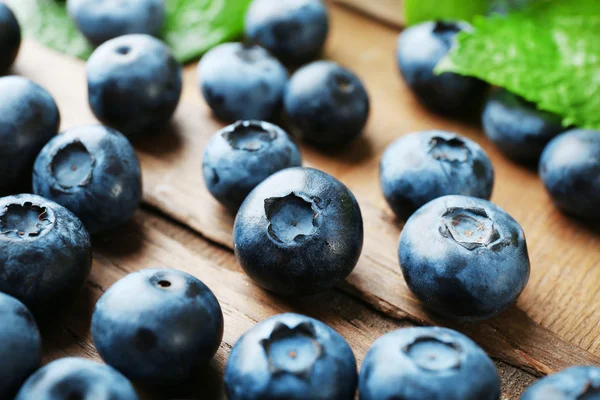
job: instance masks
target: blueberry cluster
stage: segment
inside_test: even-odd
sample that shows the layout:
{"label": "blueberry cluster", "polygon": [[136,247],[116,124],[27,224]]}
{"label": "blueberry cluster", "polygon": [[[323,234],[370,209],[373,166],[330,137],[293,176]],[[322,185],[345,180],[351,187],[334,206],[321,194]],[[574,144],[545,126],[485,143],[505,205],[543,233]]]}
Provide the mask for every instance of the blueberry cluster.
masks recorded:
{"label": "blueberry cluster", "polygon": [[[84,35],[98,47],[86,64],[90,107],[102,124],[71,128],[59,135],[60,113],[51,95],[33,82],[17,76],[0,77],[0,192],[7,195],[0,200],[0,354],[6,362],[0,364],[0,399],[24,400],[139,399],[130,381],[148,385],[174,385],[190,378],[197,369],[207,365],[220,347],[224,331],[224,316],[216,296],[204,283],[184,271],[162,268],[141,270],[125,276],[106,291],[95,306],[90,327],[94,343],[106,365],[78,358],[62,358],[41,367],[41,339],[36,320],[71,301],[85,283],[92,268],[91,236],[129,222],[142,200],[141,167],[128,138],[154,134],[170,123],[182,93],[182,69],[164,43],[157,39],[166,14],[162,0],[67,0],[68,11]],[[322,149],[344,146],[359,137],[369,118],[370,100],[361,80],[349,70],[330,61],[313,61],[322,51],[330,25],[327,9],[321,0],[253,0],[246,16],[247,43],[225,43],[207,53],[198,66],[198,78],[204,99],[219,119],[234,123],[216,132],[205,148],[202,171],[208,191],[236,217],[233,229],[235,255],[243,269],[260,287],[280,295],[301,296],[323,292],[341,283],[357,265],[363,245],[363,221],[358,201],[345,185],[324,171],[303,167],[300,149],[287,131]],[[431,130],[405,135],[390,145],[381,158],[380,179],[385,199],[398,218],[406,221],[399,243],[398,254],[404,279],[415,296],[431,311],[456,320],[488,319],[514,304],[528,282],[530,265],[525,235],[519,223],[491,201],[495,170],[485,151],[472,139],[450,132]],[[332,327],[303,315],[288,313],[267,318],[246,332],[233,347],[225,370],[225,389],[230,400],[354,399],[357,390],[362,400],[396,399],[499,400],[500,379],[492,361],[472,340],[454,330],[432,327],[398,329],[379,338],[366,356],[358,375],[356,359],[348,343]],[[575,128],[565,133],[559,119],[501,88],[490,93],[482,117],[485,133],[505,154],[522,163],[539,162],[539,173],[555,203],[566,212],[583,217],[600,217],[600,133]],[[456,114],[476,109],[488,89],[482,81],[449,73],[434,75],[434,66],[448,53],[457,32],[471,28],[463,22],[428,22],[405,30],[398,40],[398,64],[405,81],[422,103],[436,112]],[[575,367],[539,381],[523,395],[522,400],[599,398],[600,370],[596,367]],[[18,53],[21,37],[19,24],[9,8],[0,2],[0,71],[9,69]],[[19,185],[31,175],[33,194],[19,194]],[[290,79],[285,66],[299,67]]]}

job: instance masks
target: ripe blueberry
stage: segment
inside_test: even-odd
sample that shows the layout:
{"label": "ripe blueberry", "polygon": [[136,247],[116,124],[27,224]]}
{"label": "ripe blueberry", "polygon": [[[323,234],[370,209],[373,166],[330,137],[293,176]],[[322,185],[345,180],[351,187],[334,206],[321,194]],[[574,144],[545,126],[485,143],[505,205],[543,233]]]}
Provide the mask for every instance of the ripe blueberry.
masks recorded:
{"label": "ripe blueberry", "polygon": [[109,366],[86,359],[71,357],[56,360],[48,364],[36,372],[28,379],[20,390],[15,400],[69,400],[92,399],[128,400],[138,400],[138,396],[130,382],[121,374]]}
{"label": "ripe blueberry", "polygon": [[363,224],[359,205],[351,192],[340,181],[325,173],[314,169],[297,167],[283,170],[266,179],[249,194],[238,212],[234,227],[234,247],[237,258],[246,273],[262,287],[275,293],[289,295],[306,295],[321,292],[336,285],[345,279],[355,267],[362,249],[363,239]]}
{"label": "ripe blueberry", "polygon": [[326,40],[329,28],[329,18],[327,9],[321,0],[254,0],[250,6],[246,15],[245,26],[246,35],[249,40],[258,44],[265,48],[285,63],[298,65],[318,57],[322,51]]}
{"label": "ripe blueberry", "polygon": [[463,22],[441,21],[432,21],[419,24],[404,30],[398,39],[397,58],[399,69],[406,83],[422,104],[434,111],[444,113],[467,113],[482,100],[487,84],[477,79],[447,72],[440,75],[433,74],[434,69],[441,59],[446,56],[452,45],[456,34],[463,30],[472,29],[469,25]]}
{"label": "ripe blueberry", "polygon": [[600,132],[596,131],[576,129],[566,132],[558,136],[549,143],[542,154],[539,166],[539,173],[548,192],[557,206],[566,212],[575,216],[596,218],[600,217]]}
{"label": "ripe blueberry", "polygon": [[60,118],[59,112],[55,102],[48,92],[36,84],[22,77],[11,76],[0,78],[0,125],[0,191],[12,191],[12,187],[24,179],[27,174],[31,173],[31,168],[37,154],[50,139],[58,133]]}
{"label": "ripe blueberry", "polygon": [[80,220],[68,210],[62,206],[39,196],[28,194],[0,198],[0,291],[14,296],[34,311],[55,311],[62,302],[81,289],[91,271],[92,259],[90,237]]}
{"label": "ripe blueberry", "polygon": [[523,290],[529,278],[530,265],[524,233],[519,224],[503,210],[486,200],[470,197],[453,195],[438,198],[421,207],[406,223],[400,238],[399,253],[401,268],[408,287],[427,307],[442,314],[459,319],[483,319],[496,315],[514,302]]}
{"label": "ripe blueberry", "polygon": [[300,68],[291,78],[284,95],[284,108],[292,133],[302,137],[306,141],[316,146],[329,148],[337,146],[343,146],[350,142],[360,135],[368,119],[370,106],[368,94],[359,78],[348,70],[333,62],[319,61]]}
{"label": "ripe blueberry", "polygon": [[209,288],[196,278],[184,272],[168,269],[147,269],[127,275],[117,282],[100,298],[94,310],[91,329],[95,345],[103,360],[120,371],[129,378],[150,384],[173,384],[189,378],[193,368],[206,365],[218,349],[223,335],[223,317],[219,303]]}
{"label": "ripe blueberry", "polygon": [[68,0],[67,5],[69,14],[85,37],[93,44],[98,45],[110,39],[128,34],[146,34],[156,36],[160,33],[165,17],[165,9],[164,0],[121,0],[117,1],[97,0]]}
{"label": "ripe blueberry", "polygon": [[262,48],[256,45],[247,45],[239,43],[225,43],[210,50],[202,59],[198,65],[198,81],[205,100],[218,118],[225,121],[250,120],[275,120],[279,115],[282,103],[283,95],[288,78],[288,73],[281,63]]}
{"label": "ripe blueberry", "polygon": [[453,133],[442,131],[423,131],[402,137],[391,144],[382,156],[380,167],[380,179],[385,198],[397,217],[404,220],[424,204],[438,197],[454,194],[464,195],[489,199],[492,193],[494,181],[494,171],[488,156],[478,144],[471,140]]}
{"label": "ripe blueberry", "polygon": [[320,321],[299,314],[287,313],[268,318],[256,325],[242,336],[232,349],[225,371],[225,386],[229,400],[239,400],[314,399],[318,400],[333,399],[339,400],[354,399],[357,381],[356,362],[351,349],[345,340],[334,330]]}
{"label": "ripe blueberry", "polygon": [[34,166],[33,183],[34,192],[66,207],[79,217],[91,234],[107,230],[123,224],[132,217],[141,200],[142,188],[140,166],[134,150],[127,138],[115,130],[99,125],[89,125],[71,129],[51,140],[39,154]]}
{"label": "ripe blueberry", "polygon": [[519,399],[524,400],[596,400],[600,399],[600,368],[593,366],[574,366],[541,379],[526,390]]}
{"label": "ripe blueberry", "polygon": [[97,48],[88,61],[87,67],[88,92],[91,109],[99,120],[128,136],[156,133],[170,121],[179,101],[182,89],[182,77],[181,66],[174,58],[169,48],[159,40],[151,36],[142,34],[132,34],[109,40]]}
{"label": "ripe blueberry", "polygon": [[4,72],[8,70],[15,60],[19,51],[21,42],[21,30],[18,21],[12,11],[6,4],[0,2],[0,72]]}
{"label": "ripe blueberry", "polygon": [[444,400],[498,400],[500,396],[500,381],[494,364],[481,348],[467,337],[451,329],[432,327],[413,327],[392,331],[377,340],[367,354],[363,362],[359,378],[360,400],[400,399],[421,400],[439,399]]}

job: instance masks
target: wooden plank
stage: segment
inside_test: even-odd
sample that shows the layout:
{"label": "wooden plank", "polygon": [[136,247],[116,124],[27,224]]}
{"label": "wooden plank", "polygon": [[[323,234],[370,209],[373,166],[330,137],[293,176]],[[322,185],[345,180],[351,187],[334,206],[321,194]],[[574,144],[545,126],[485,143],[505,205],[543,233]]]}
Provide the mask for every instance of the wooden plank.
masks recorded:
{"label": "wooden plank", "polygon": [[[600,309],[598,305],[600,273],[600,249],[596,226],[585,226],[563,216],[552,207],[535,173],[510,163],[495,150],[476,127],[432,115],[418,105],[397,76],[393,53],[397,31],[368,21],[344,9],[332,7],[332,16],[335,22],[326,55],[356,71],[364,80],[372,98],[372,114],[364,137],[343,151],[325,154],[303,146],[303,154],[307,163],[329,172],[347,184],[358,197],[365,218],[366,238],[363,254],[358,266],[342,288],[396,318],[409,318],[420,323],[446,323],[427,314],[409,292],[399,271],[396,248],[400,228],[385,205],[378,186],[377,167],[381,153],[390,142],[404,133],[420,129],[438,128],[459,132],[478,141],[488,152],[496,168],[497,184],[493,200],[520,221],[527,233],[532,266],[530,283],[515,308],[490,321],[461,327],[496,357],[538,374],[548,373],[573,364],[600,364]],[[222,125],[213,119],[197,93],[194,66],[186,69],[184,96],[171,130],[163,136],[135,140],[144,171],[146,202],[218,243],[231,247],[231,217],[206,193],[201,175],[201,155],[208,137]],[[41,83],[57,98],[63,115],[63,127],[94,121],[87,106],[83,65],[32,43],[25,43],[16,71]]]}
{"label": "wooden plank", "polygon": [[341,4],[350,7],[382,21],[391,24],[400,28],[404,23],[404,15],[403,0],[378,0],[374,1],[354,0],[333,0]]}
{"label": "wooden plank", "polygon": [[[44,332],[46,354],[45,361],[69,355],[77,355],[100,360],[93,346],[89,326],[95,302],[109,286],[129,272],[152,267],[170,267],[180,269],[196,276],[208,285],[218,298],[223,309],[225,323],[224,340],[210,366],[198,372],[186,384],[161,390],[140,388],[148,400],[159,399],[224,399],[222,383],[224,370],[230,350],[241,335],[258,321],[281,312],[299,312],[327,322],[348,340],[360,364],[373,341],[388,331],[409,325],[409,321],[399,321],[384,317],[337,290],[332,290],[313,297],[301,299],[284,299],[262,290],[254,285],[240,269],[232,253],[209,243],[190,230],[186,230],[148,212],[139,211],[133,222],[114,232],[94,238],[94,263],[91,276],[82,294],[51,326],[45,327]],[[497,363],[503,386],[503,399],[515,399],[534,378],[503,363]]]}

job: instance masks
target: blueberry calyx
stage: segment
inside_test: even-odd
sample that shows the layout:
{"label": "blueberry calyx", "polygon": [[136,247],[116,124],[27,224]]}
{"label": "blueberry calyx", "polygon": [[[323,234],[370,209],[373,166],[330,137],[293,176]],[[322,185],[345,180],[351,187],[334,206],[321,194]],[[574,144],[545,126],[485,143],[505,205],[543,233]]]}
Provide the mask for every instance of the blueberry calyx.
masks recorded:
{"label": "blueberry calyx", "polygon": [[275,242],[281,244],[287,244],[298,243],[311,236],[317,231],[320,225],[320,218],[321,214],[319,204],[319,199],[309,199],[305,196],[293,192],[288,195],[283,197],[276,197],[268,198],[264,200],[266,218],[269,221],[268,230],[269,237]]}
{"label": "blueberry calyx", "polygon": [[74,140],[58,149],[49,164],[50,174],[54,179],[59,189],[66,190],[81,186],[85,186],[91,182],[95,159],[80,140]]}
{"label": "blueberry calyx", "polygon": [[428,153],[434,158],[439,161],[456,162],[460,163],[468,161],[471,157],[471,151],[463,140],[456,136],[447,139],[437,136],[430,139]]}
{"label": "blueberry calyx", "polygon": [[224,131],[221,135],[229,144],[234,149],[252,152],[259,151],[264,148],[269,146],[272,141],[276,139],[278,135],[277,132],[265,124],[259,121],[239,121],[232,125],[230,129]]}
{"label": "blueberry calyx", "polygon": [[461,365],[461,360],[462,350],[458,343],[453,341],[431,336],[421,336],[416,338],[401,349],[420,369],[433,372],[444,371],[452,369],[459,369]]}
{"label": "blueberry calyx", "polygon": [[578,400],[583,400],[594,397],[596,396],[589,396],[592,395],[596,395],[600,394],[600,387],[595,385],[595,384],[590,381],[588,381],[582,390],[577,396],[575,399]]}
{"label": "blueberry calyx", "polygon": [[269,364],[269,370],[272,375],[288,374],[292,374],[300,378],[307,380],[309,379],[316,361],[324,355],[324,348],[317,340],[317,335],[314,325],[309,321],[305,321],[292,328],[281,322],[277,322],[267,339],[262,339],[260,343],[264,350]]}
{"label": "blueberry calyx", "polygon": [[485,247],[492,244],[500,239],[500,235],[494,225],[493,221],[488,215],[484,209],[475,208],[449,207],[440,219],[439,232],[443,237],[454,240],[458,244],[469,250],[473,250],[479,247]]}
{"label": "blueberry calyx", "polygon": [[8,204],[0,215],[0,237],[16,240],[34,239],[42,236],[51,230],[54,223],[54,216],[51,210],[45,207],[33,204],[32,202],[27,202],[20,204]]}

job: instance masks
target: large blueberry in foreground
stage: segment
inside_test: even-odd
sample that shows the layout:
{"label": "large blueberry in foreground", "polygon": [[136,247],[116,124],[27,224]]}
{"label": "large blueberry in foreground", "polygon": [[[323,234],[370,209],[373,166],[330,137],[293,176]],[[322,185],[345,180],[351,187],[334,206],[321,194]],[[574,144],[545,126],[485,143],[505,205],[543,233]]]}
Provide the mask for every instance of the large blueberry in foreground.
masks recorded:
{"label": "large blueberry in foreground", "polygon": [[487,86],[484,82],[474,78],[447,72],[440,75],[434,74],[434,69],[441,59],[446,56],[452,45],[456,34],[463,30],[471,29],[469,25],[461,22],[439,21],[435,22],[427,22],[405,29],[399,37],[398,41],[397,58],[400,71],[407,85],[424,105],[436,112],[465,114],[478,105],[483,98]]}
{"label": "large blueberry in foreground", "polygon": [[547,143],[556,136],[565,130],[559,116],[537,109],[535,105],[503,89],[497,89],[492,92],[483,111],[482,120],[484,130],[488,138],[498,146],[503,153],[517,161],[526,163],[537,161]]}
{"label": "large blueberry in foreground", "polygon": [[556,205],[567,213],[582,217],[600,217],[600,131],[582,130],[572,130],[558,136],[548,144],[541,157],[539,167],[539,173],[546,188]]}
{"label": "large blueberry in foreground", "polygon": [[198,81],[204,98],[217,117],[225,121],[250,120],[273,120],[277,118],[281,109],[283,95],[288,78],[288,73],[281,63],[260,46],[237,43],[225,43],[210,50],[202,59],[198,65]]}
{"label": "large blueberry in foreground", "polygon": [[232,349],[225,371],[225,386],[229,400],[277,400],[281,399],[348,400],[354,399],[357,382],[356,361],[351,349],[345,340],[334,330],[320,321],[299,314],[287,313],[274,316],[259,323],[243,335]]}
{"label": "large blueberry in foreground", "polygon": [[69,15],[75,22],[78,28],[89,41],[97,45],[116,37],[128,34],[147,34],[155,36],[160,33],[165,16],[165,9],[164,0],[121,0],[117,1],[89,0],[68,0],[67,4]]}
{"label": "large blueberry in foreground", "polygon": [[6,4],[0,2],[0,73],[6,71],[14,62],[20,49],[21,39],[21,31],[20,26],[15,16],[11,10]]}
{"label": "large blueberry in foreground", "polygon": [[59,203],[77,215],[92,234],[110,229],[122,224],[132,217],[141,200],[142,188],[140,166],[134,150],[127,139],[120,133],[112,129],[99,125],[89,125],[71,129],[51,140],[40,153],[34,165],[33,186],[35,193]]}
{"label": "large blueberry in foreground", "polygon": [[524,392],[520,398],[522,400],[600,400],[600,367],[592,366],[575,366],[543,378],[531,386]]}
{"label": "large blueberry in foreground", "polygon": [[399,219],[406,219],[421,206],[437,197],[454,194],[471,196],[487,199],[491,197],[494,181],[494,171],[488,156],[478,144],[467,138],[453,133],[442,131],[424,131],[407,135],[398,139],[387,148],[382,157],[380,167],[380,179],[385,199]]}
{"label": "large blueberry in foreground", "polygon": [[71,357],[56,360],[41,368],[29,378],[20,390],[15,400],[82,400],[86,399],[138,400],[138,396],[130,382],[121,374],[109,366],[86,359]]}
{"label": "large blueberry in foreground", "polygon": [[79,219],[63,206],[36,195],[23,194],[0,198],[0,290],[17,298],[34,311],[58,311],[58,305],[81,289],[90,273],[92,262],[90,236]]}
{"label": "large blueberry in foreground", "polygon": [[316,58],[322,51],[329,29],[329,18],[327,9],[321,0],[254,0],[247,11],[245,22],[245,31],[248,39],[264,47],[284,62],[298,65]]}
{"label": "large blueberry in foreground", "polygon": [[352,193],[337,179],[319,170],[298,167],[283,170],[266,179],[249,194],[238,212],[234,227],[234,247],[237,258],[246,273],[262,287],[275,293],[287,295],[306,295],[321,292],[342,282],[353,270],[361,253],[363,241],[363,224],[360,208]]}
{"label": "large blueberry in foreground", "polygon": [[399,399],[422,400],[498,400],[500,396],[500,381],[494,364],[481,348],[466,336],[451,329],[432,327],[413,327],[392,331],[377,340],[367,354],[362,365],[359,380],[360,400],[386,400]]}
{"label": "large blueberry in foreground", "polygon": [[284,97],[284,110],[293,133],[301,137],[306,141],[316,146],[331,148],[345,145],[359,136],[367,122],[370,108],[369,97],[363,85],[358,77],[350,71],[333,62],[319,61],[310,64],[300,69],[293,75],[288,84]]}
{"label": "large blueberry in foreground", "polygon": [[282,129],[270,123],[257,121],[240,121],[217,132],[210,140],[205,150],[203,160],[203,173],[205,184],[212,195],[220,202],[231,210],[236,211],[250,192],[260,183],[275,172],[290,167],[301,166],[301,155],[297,146]]}
{"label": "large blueberry in foreground", "polygon": [[170,120],[178,104],[182,89],[182,73],[180,64],[176,61],[168,47],[159,40],[151,36],[142,34],[132,34],[109,40],[96,49],[88,61],[87,67],[88,92],[91,109],[99,120],[128,136],[155,133],[165,126]]}
{"label": "large blueberry in foreground", "polygon": [[0,140],[0,191],[16,184],[31,172],[31,168],[37,154],[48,141],[59,132],[60,116],[56,104],[50,94],[40,86],[24,78],[15,76],[0,78]]}
{"label": "large blueberry in foreground", "polygon": [[7,399],[12,398],[25,379],[38,368],[42,356],[41,337],[37,326],[31,313],[21,302],[6,294],[0,293],[0,319],[2,323],[0,327],[0,357],[3,361],[0,365],[0,399]]}
{"label": "large blueberry in foreground", "polygon": [[147,269],[127,275],[117,282],[100,298],[94,310],[91,329],[95,345],[104,361],[132,379],[151,384],[173,384],[189,378],[194,368],[206,365],[214,355],[220,345],[223,333],[223,317],[219,303],[209,288],[196,278],[186,273],[170,269]]}
{"label": "large blueberry in foreground", "polygon": [[503,210],[488,201],[471,197],[453,195],[437,198],[419,209],[407,222],[400,237],[399,254],[401,268],[408,287],[426,306],[442,314],[460,319],[481,319],[496,315],[514,302],[523,290],[529,278],[530,265],[524,232],[518,223]]}

